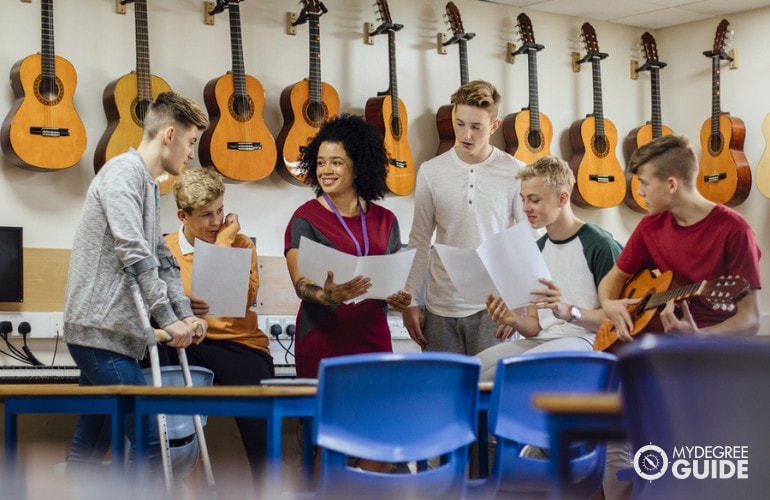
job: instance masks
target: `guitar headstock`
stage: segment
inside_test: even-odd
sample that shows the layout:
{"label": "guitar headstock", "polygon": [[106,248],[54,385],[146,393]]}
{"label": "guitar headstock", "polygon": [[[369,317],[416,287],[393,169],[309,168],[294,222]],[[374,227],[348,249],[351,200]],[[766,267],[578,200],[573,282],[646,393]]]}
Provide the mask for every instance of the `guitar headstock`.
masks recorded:
{"label": "guitar headstock", "polygon": [[730,38],[732,34],[729,23],[726,19],[722,19],[718,26],[716,30],[713,49],[713,53],[718,54],[724,52],[726,40]]}
{"label": "guitar headstock", "polygon": [[657,50],[656,42],[654,38],[649,32],[645,32],[641,37],[641,41],[647,66],[660,63]]}
{"label": "guitar headstock", "polygon": [[379,20],[383,23],[388,25],[392,25],[393,23],[387,2],[387,0],[376,0],[375,4],[377,16]]}
{"label": "guitar headstock", "polygon": [[517,27],[522,46],[529,48],[536,48],[540,47],[536,43],[532,24],[530,18],[524,13],[522,13],[517,16]]}
{"label": "guitar headstock", "polygon": [[593,57],[597,57],[601,55],[599,48],[596,32],[592,25],[586,21],[581,28],[581,36],[587,56]]}
{"label": "guitar headstock", "polygon": [[318,15],[319,16],[327,12],[328,10],[323,3],[319,0],[300,0],[300,2],[303,6],[302,11],[306,14]]}
{"label": "guitar headstock", "polygon": [[451,29],[455,37],[462,37],[465,33],[462,21],[459,10],[454,3],[450,1],[446,5],[446,15]]}
{"label": "guitar headstock", "polygon": [[713,280],[707,282],[703,290],[700,295],[701,299],[711,305],[715,309],[721,309],[725,311],[732,311],[735,307],[734,303],[745,295],[749,288],[749,284],[747,280],[739,276],[728,276]]}

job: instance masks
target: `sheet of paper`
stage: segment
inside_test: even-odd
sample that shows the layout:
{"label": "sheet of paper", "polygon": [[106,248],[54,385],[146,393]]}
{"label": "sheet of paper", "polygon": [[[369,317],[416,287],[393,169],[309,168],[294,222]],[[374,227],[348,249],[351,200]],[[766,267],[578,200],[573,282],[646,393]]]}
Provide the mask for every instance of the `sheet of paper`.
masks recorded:
{"label": "sheet of paper", "polygon": [[193,263],[192,288],[192,295],[206,301],[210,308],[208,315],[219,317],[244,317],[247,307],[249,279],[251,259],[251,250],[246,248],[236,248],[219,246],[195,239],[195,257]]}
{"label": "sheet of paper", "polygon": [[463,300],[472,304],[484,304],[488,294],[500,295],[485,266],[475,249],[458,248],[442,244],[434,244],[433,247],[447,271],[454,286]]}
{"label": "sheet of paper", "polygon": [[303,236],[300,241],[298,260],[298,269],[300,273],[320,286],[326,281],[327,272],[331,270],[334,274],[334,281],[338,284],[348,281],[359,275],[371,278],[372,285],[366,294],[355,299],[355,302],[369,298],[378,299],[384,299],[402,289],[406,282],[415,254],[415,249],[388,255],[366,256],[357,256],[344,253],[311,240]]}
{"label": "sheet of paper", "polygon": [[531,297],[529,291],[542,285],[537,280],[541,277],[550,278],[550,274],[537,245],[528,222],[524,221],[489,238],[476,249],[463,249],[440,244],[433,246],[447,271],[453,284],[464,301],[471,303],[484,303],[488,294],[492,293],[503,298],[509,308],[514,308],[528,303]]}

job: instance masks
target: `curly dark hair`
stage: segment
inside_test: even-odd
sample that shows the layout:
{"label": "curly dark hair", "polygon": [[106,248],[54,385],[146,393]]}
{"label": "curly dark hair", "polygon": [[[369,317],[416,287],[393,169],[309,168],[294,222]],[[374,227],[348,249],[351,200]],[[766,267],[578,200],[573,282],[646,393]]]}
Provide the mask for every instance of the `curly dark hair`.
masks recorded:
{"label": "curly dark hair", "polygon": [[352,161],[355,174],[354,184],[359,196],[367,202],[382,199],[387,191],[386,179],[388,164],[388,157],[383,139],[375,128],[360,116],[348,114],[342,114],[337,117],[331,119],[322,125],[319,131],[304,151],[302,157],[299,168],[306,175],[305,182],[313,188],[317,196],[321,196],[323,192],[316,175],[318,151],[320,146],[323,142],[340,143]]}

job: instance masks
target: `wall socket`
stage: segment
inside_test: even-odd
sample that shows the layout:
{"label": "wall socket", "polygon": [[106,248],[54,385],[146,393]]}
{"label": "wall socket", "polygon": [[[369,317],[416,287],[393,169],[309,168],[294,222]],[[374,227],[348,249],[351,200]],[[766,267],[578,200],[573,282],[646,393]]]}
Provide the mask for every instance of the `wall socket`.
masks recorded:
{"label": "wall socket", "polygon": [[260,322],[264,322],[264,324],[260,326],[268,337],[270,339],[275,339],[274,330],[280,331],[277,338],[283,340],[287,340],[292,337],[286,332],[289,326],[294,326],[296,321],[296,316],[281,315],[271,316],[267,316],[260,316]]}
{"label": "wall socket", "polygon": [[18,329],[20,323],[25,322],[29,323],[31,330],[27,337],[32,338],[54,338],[63,334],[63,313],[59,312],[0,312],[0,321],[11,321],[13,329],[10,336],[20,336]]}

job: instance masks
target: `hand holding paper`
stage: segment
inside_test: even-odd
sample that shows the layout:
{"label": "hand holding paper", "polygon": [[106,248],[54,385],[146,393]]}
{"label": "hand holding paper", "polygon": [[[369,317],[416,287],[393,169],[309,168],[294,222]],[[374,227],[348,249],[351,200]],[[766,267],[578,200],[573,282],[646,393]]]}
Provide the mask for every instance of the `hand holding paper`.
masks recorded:
{"label": "hand holding paper", "polygon": [[196,239],[195,244],[195,257],[193,262],[192,295],[206,301],[209,306],[208,316],[234,317],[244,317],[247,307],[251,257],[251,249],[218,246]]}

